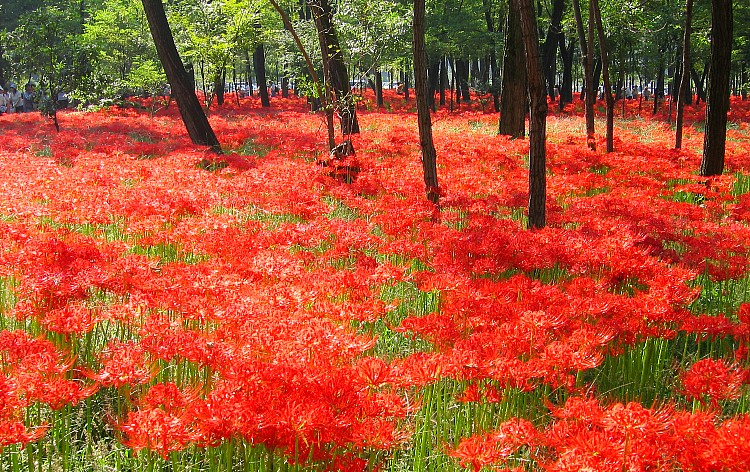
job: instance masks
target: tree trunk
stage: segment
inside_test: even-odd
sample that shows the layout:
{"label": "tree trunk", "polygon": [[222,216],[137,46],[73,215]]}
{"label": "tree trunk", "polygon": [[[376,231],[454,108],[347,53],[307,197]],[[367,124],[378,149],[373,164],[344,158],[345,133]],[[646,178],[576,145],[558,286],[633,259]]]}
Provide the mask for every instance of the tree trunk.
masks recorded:
{"label": "tree trunk", "polygon": [[331,8],[327,0],[308,0],[318,34],[323,60],[328,65],[330,85],[336,97],[338,103],[336,108],[339,114],[342,134],[348,135],[360,132],[355,106],[349,83],[349,77],[342,52],[333,22]]}
{"label": "tree trunk", "polygon": [[611,85],[609,79],[609,69],[608,56],[605,37],[603,27],[598,0],[590,0],[590,17],[595,19],[596,26],[599,42],[602,66],[602,75],[604,84],[606,104],[606,152],[614,152],[613,138],[614,102],[614,98],[612,94]]}
{"label": "tree trunk", "polygon": [[564,33],[559,35],[560,41],[559,47],[563,66],[563,70],[562,81],[559,88],[560,94],[560,109],[562,110],[565,105],[573,102],[573,64],[574,46],[572,41],[566,45]]}
{"label": "tree trunk", "polygon": [[[439,86],[440,64],[440,60],[434,57],[430,57],[429,61],[428,80],[428,106],[434,111],[436,111],[435,93],[437,92]],[[416,76],[415,81],[416,83]]]}
{"label": "tree trunk", "polygon": [[465,102],[470,102],[469,73],[469,61],[466,59],[455,59],[457,88],[461,99]]}
{"label": "tree trunk", "polygon": [[376,107],[383,107],[384,105],[383,95],[382,72],[379,70],[375,72],[375,83]]}
{"label": "tree trunk", "polygon": [[741,97],[743,101],[747,100],[748,90],[748,85],[747,87],[748,82],[747,67],[745,62],[743,61],[741,64],[740,81],[741,79]]}
{"label": "tree trunk", "polygon": [[547,94],[555,100],[556,72],[556,54],[562,32],[561,24],[563,15],[565,8],[565,0],[554,0],[552,13],[548,29],[543,47],[543,69],[546,80],[547,88]]}
{"label": "tree trunk", "polygon": [[678,99],[677,103],[675,148],[679,150],[682,146],[684,111],[684,107],[686,103],[686,94],[688,91],[688,86],[690,79],[690,45],[692,14],[693,0],[686,0],[685,26],[683,44],[682,70],[679,90],[677,95]]}
{"label": "tree trunk", "polygon": [[439,105],[443,108],[446,104],[446,90],[449,86],[448,73],[448,60],[447,56],[443,56],[440,61],[439,84],[438,91],[439,101]]}
{"label": "tree trunk", "polygon": [[222,106],[224,103],[225,81],[226,83],[225,77],[226,69],[222,65],[216,72],[214,78],[213,88],[213,92],[216,97],[217,105]]}
{"label": "tree trunk", "polygon": [[194,144],[207,146],[217,153],[221,153],[220,143],[212,129],[191,85],[190,80],[177,51],[161,0],[142,0],[146,16],[157,51],[159,57],[171,86],[172,94],[174,96],[184,124],[191,139]]}
{"label": "tree trunk", "polygon": [[513,138],[522,138],[525,134],[525,123],[527,108],[527,82],[526,59],[524,53],[524,49],[518,0],[510,0],[510,5],[507,22],[503,71],[501,104],[499,126],[499,134],[509,136]]}
{"label": "tree trunk", "polygon": [[427,98],[428,87],[427,78],[427,60],[424,35],[425,29],[424,23],[425,17],[425,0],[413,0],[413,45],[415,88],[417,107],[419,136],[426,193],[427,199],[436,205],[439,205],[439,192],[436,163],[436,153],[432,137],[431,119],[429,106]]}
{"label": "tree trunk", "polygon": [[539,44],[536,19],[534,15],[531,0],[518,0],[518,5],[524,48],[525,52],[529,94],[531,102],[530,124],[529,137],[530,141],[529,158],[529,191],[528,228],[543,228],[546,223],[546,125],[547,105],[544,76],[542,70],[542,62],[539,51]]}
{"label": "tree trunk", "polygon": [[696,87],[697,102],[698,101],[702,100],[706,103],[706,94],[704,86],[705,81],[707,72],[710,67],[705,67],[702,76],[699,76],[692,63],[690,68],[691,76]]}
{"label": "tree trunk", "polygon": [[729,108],[731,59],[733,32],[733,23],[732,0],[712,0],[711,51],[711,56],[706,113],[706,121],[703,156],[700,168],[700,175],[705,176],[721,175],[723,173],[725,153],[727,115]]}
{"label": "tree trunk", "polygon": [[579,0],[573,0],[574,11],[579,39],[581,53],[584,72],[584,88],[586,129],[587,141],[588,147],[592,150],[596,150],[594,111],[594,105],[596,101],[596,91],[593,80],[592,61],[592,56],[594,51],[593,44],[593,22],[589,19],[588,27],[589,32],[588,39],[584,31],[582,17],[580,7]]}
{"label": "tree trunk", "polygon": [[483,4],[486,24],[490,39],[489,40],[489,48],[488,67],[490,71],[489,82],[489,89],[492,92],[494,109],[496,112],[500,112],[500,100],[497,65],[497,59],[495,49],[495,43],[494,34],[496,30],[495,23],[492,13],[492,2],[489,0],[483,0]]}
{"label": "tree trunk", "polygon": [[264,45],[261,43],[256,46],[253,55],[253,65],[256,77],[256,82],[259,88],[259,92],[262,107],[270,107],[270,100],[266,75],[265,58]]}

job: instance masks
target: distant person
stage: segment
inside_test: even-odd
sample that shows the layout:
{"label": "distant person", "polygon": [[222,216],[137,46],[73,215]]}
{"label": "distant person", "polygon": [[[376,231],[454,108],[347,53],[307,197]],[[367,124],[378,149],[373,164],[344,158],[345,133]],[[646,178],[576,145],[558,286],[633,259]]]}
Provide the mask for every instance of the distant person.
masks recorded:
{"label": "distant person", "polygon": [[404,93],[404,85],[402,82],[398,82],[397,85],[397,92],[395,92],[399,95],[403,95]]}
{"label": "distant person", "polygon": [[650,100],[651,92],[649,88],[647,86],[643,91],[643,96],[644,100],[648,101]]}
{"label": "distant person", "polygon": [[10,113],[19,112],[23,112],[23,106],[22,95],[17,89],[15,83],[10,83],[8,86],[8,110]]}
{"label": "distant person", "polygon": [[34,85],[30,83],[26,83],[25,90],[22,95],[22,100],[23,112],[30,112],[35,109],[36,101],[36,93],[34,89]]}
{"label": "distant person", "polygon": [[8,95],[6,91],[1,87],[0,88],[0,114],[4,114],[8,112]]}

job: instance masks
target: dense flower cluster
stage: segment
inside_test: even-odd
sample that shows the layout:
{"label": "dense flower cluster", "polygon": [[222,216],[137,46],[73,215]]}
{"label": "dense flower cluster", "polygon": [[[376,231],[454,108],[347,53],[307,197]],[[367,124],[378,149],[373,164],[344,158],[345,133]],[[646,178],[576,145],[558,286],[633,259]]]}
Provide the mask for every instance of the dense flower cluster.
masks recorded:
{"label": "dense flower cluster", "polygon": [[[414,115],[361,110],[362,135],[352,138],[357,157],[328,165],[320,117],[306,112],[303,101],[285,98],[280,109],[261,111],[231,100],[209,117],[228,154],[212,157],[189,143],[173,108],[153,118],[134,110],[59,113],[62,132],[51,135],[42,119],[28,114],[8,121],[1,117],[0,163],[8,170],[0,178],[0,304],[5,330],[0,331],[0,446],[39,439],[47,426],[25,424],[24,413],[33,403],[60,409],[103,391],[125,400],[112,419],[124,444],[137,451],[148,449],[165,457],[191,446],[212,446],[237,438],[285,456],[289,462],[319,461],[344,471],[377,466],[362,460],[372,453],[402,449],[411,437],[425,387],[442,381],[467,385],[453,401],[469,404],[502,404],[504,390],[561,392],[572,397],[562,406],[549,405],[552,421],[516,417],[445,450],[474,471],[497,463],[521,468],[520,457],[551,470],[747,470],[748,417],[723,417],[718,408],[746,394],[750,304],[733,303],[709,313],[699,303],[702,281],[731,284],[750,272],[749,190],[738,190],[750,174],[750,128],[743,122],[730,132],[724,177],[696,177],[702,133],[686,129],[684,151],[671,150],[669,128],[631,102],[625,111],[635,125],[618,131],[615,154],[587,151],[576,103],[548,118],[548,228],[527,232],[521,217],[528,199],[527,141],[495,136],[496,117],[477,108],[434,114],[443,208],[438,211],[425,199]],[[639,403],[588,396],[598,385],[584,375],[650,338],[673,340],[682,335],[692,342],[723,338],[733,346],[735,359],[680,359],[680,383],[668,408],[647,408]],[[749,106],[735,100],[731,117],[746,119]],[[688,399],[696,399],[702,410],[690,410]],[[690,110],[693,120],[704,111],[699,107]]]}

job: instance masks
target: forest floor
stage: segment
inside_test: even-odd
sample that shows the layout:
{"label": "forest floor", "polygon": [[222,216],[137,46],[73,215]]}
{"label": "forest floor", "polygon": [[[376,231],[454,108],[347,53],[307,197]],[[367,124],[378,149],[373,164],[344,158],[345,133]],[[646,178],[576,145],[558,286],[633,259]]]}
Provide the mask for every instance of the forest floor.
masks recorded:
{"label": "forest floor", "polygon": [[703,105],[689,106],[682,150],[674,150],[668,103],[653,115],[650,102],[618,102],[614,153],[604,153],[603,122],[597,119],[597,151],[588,151],[580,102],[559,112],[552,103],[547,123],[547,228],[526,230],[528,140],[496,136],[498,117],[483,100],[433,114],[441,203],[438,209],[425,199],[415,113],[399,96],[387,95],[387,107],[376,109],[369,94],[359,104],[361,133],[352,139],[356,154],[343,160],[329,160],[323,116],[309,112],[303,100],[274,97],[271,109],[260,109],[256,99],[230,97],[208,117],[227,153],[217,156],[190,144],[174,104],[154,114],[136,108],[60,112],[60,133],[38,113],[0,116],[0,359],[0,470],[230,471],[345,470],[438,471],[508,467],[517,470],[750,470],[750,357],[750,101],[732,100],[724,176],[700,177]]}

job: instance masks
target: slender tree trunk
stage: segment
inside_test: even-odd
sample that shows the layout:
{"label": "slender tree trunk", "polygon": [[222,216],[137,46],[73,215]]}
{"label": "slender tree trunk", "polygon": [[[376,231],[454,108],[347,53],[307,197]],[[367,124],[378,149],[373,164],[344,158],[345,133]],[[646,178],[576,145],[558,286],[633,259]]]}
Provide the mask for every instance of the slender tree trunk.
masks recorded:
{"label": "slender tree trunk", "polygon": [[658,112],[660,100],[664,99],[664,76],[665,78],[663,52],[660,52],[658,69],[657,74],[657,78],[655,88],[653,92],[654,102],[653,114],[656,114]]}
{"label": "slender tree trunk", "polygon": [[375,72],[375,83],[376,107],[384,107],[383,93],[382,72],[379,70]]}
{"label": "slender tree trunk", "polygon": [[685,98],[688,91],[688,86],[690,79],[690,46],[692,15],[693,0],[686,0],[685,26],[683,44],[683,53],[681,79],[678,94],[676,121],[676,127],[675,148],[679,150],[682,146]]}
{"label": "slender tree trunk", "polygon": [[360,130],[356,113],[356,109],[350,89],[348,73],[336,31],[333,24],[331,8],[327,0],[307,0],[312,12],[318,34],[323,61],[328,63],[330,78],[330,84],[335,94],[338,104],[337,109],[340,119],[342,134],[347,135],[358,133]]}
{"label": "slender tree trunk", "polygon": [[707,73],[709,66],[705,67],[702,76],[699,76],[695,69],[694,64],[691,63],[690,73],[696,88],[697,102],[703,101],[706,102],[706,94],[704,86]]}
{"label": "slender tree trunk", "polygon": [[573,0],[574,11],[579,39],[581,53],[584,72],[584,89],[587,144],[591,150],[596,150],[594,111],[594,107],[596,100],[596,90],[594,86],[592,67],[593,43],[593,22],[589,18],[589,32],[588,39],[584,31],[582,17],[580,7],[579,0]]}
{"label": "slender tree trunk", "polygon": [[536,19],[534,15],[531,0],[520,0],[518,3],[524,48],[526,57],[526,67],[528,71],[528,85],[531,102],[530,124],[529,177],[529,193],[528,228],[543,228],[546,223],[546,126],[547,104],[541,57],[539,51],[539,43]]}
{"label": "slender tree trunk", "polygon": [[442,56],[440,63],[439,84],[438,90],[439,102],[440,107],[444,107],[446,104],[446,90],[449,86],[448,73],[448,60],[446,56]]}
{"label": "slender tree trunk", "polygon": [[495,44],[494,34],[496,30],[495,23],[492,13],[492,2],[489,0],[483,0],[483,5],[488,34],[490,32],[489,47],[490,52],[488,58],[489,62],[488,67],[490,71],[490,88],[493,98],[494,111],[499,112],[500,110],[500,101],[499,86],[498,82],[499,76],[497,69],[497,59],[495,50],[496,42]]}
{"label": "slender tree trunk", "polygon": [[[439,86],[440,64],[440,60],[431,56],[429,59],[428,80],[428,98],[427,96],[429,107],[434,111],[436,111],[435,93],[437,92]],[[416,75],[415,77],[415,83],[416,81]]]}
{"label": "slender tree trunk", "polygon": [[746,62],[743,61],[741,64],[740,81],[741,79],[741,97],[743,101],[747,100],[748,90],[748,78]]}
{"label": "slender tree trunk", "polygon": [[262,107],[270,107],[270,100],[266,75],[265,58],[264,45],[261,43],[256,46],[253,55],[253,65],[256,76],[256,83],[258,84]]}
{"label": "slender tree trunk", "polygon": [[573,102],[573,64],[574,46],[572,40],[570,43],[566,43],[564,33],[559,35],[560,41],[559,47],[563,66],[563,70],[562,81],[560,85],[560,99],[559,103],[561,111],[565,106],[565,105]]}
{"label": "slender tree trunk", "polygon": [[527,82],[526,59],[524,53],[524,49],[518,0],[510,0],[510,5],[507,22],[502,84],[502,90],[499,126],[499,134],[509,136],[513,138],[522,138],[525,134],[525,124],[527,108]]}
{"label": "slender tree trunk", "polygon": [[546,80],[547,88],[547,94],[554,99],[555,98],[556,74],[556,54],[560,39],[559,38],[562,33],[561,23],[565,7],[565,0],[554,0],[552,13],[548,29],[543,47],[543,69]]}
{"label": "slender tree trunk", "polygon": [[609,66],[607,49],[598,0],[590,0],[590,17],[595,19],[601,56],[602,68],[602,73],[605,91],[606,107],[606,152],[614,152],[613,138],[614,124],[613,126],[614,116],[614,100],[609,79]]}
{"label": "slender tree trunk", "polygon": [[470,102],[469,75],[469,61],[466,59],[455,59],[457,88],[460,93],[458,94],[464,102]]}
{"label": "slender tree trunk", "polygon": [[214,77],[213,92],[216,97],[217,103],[220,106],[224,104],[225,96],[224,98],[225,86],[225,78],[226,70],[225,66],[221,66],[216,72]]}
{"label": "slender tree trunk", "polygon": [[220,144],[196,96],[175,45],[174,41],[161,0],[142,0],[144,10],[159,57],[171,86],[172,94],[174,96],[184,124],[191,139],[194,144],[207,146],[217,153],[221,152]]}
{"label": "slender tree trunk", "polygon": [[424,35],[425,29],[425,0],[413,0],[413,45],[415,88],[417,107],[419,136],[426,193],[427,199],[436,205],[439,205],[439,192],[436,162],[436,153],[432,137],[431,119],[429,106],[427,98],[428,87],[427,78],[427,60]]}
{"label": "slender tree trunk", "polygon": [[706,121],[703,156],[700,168],[700,175],[705,176],[721,175],[723,173],[725,153],[727,114],[729,109],[731,59],[733,32],[733,23],[732,0],[712,0],[711,53],[706,114]]}

